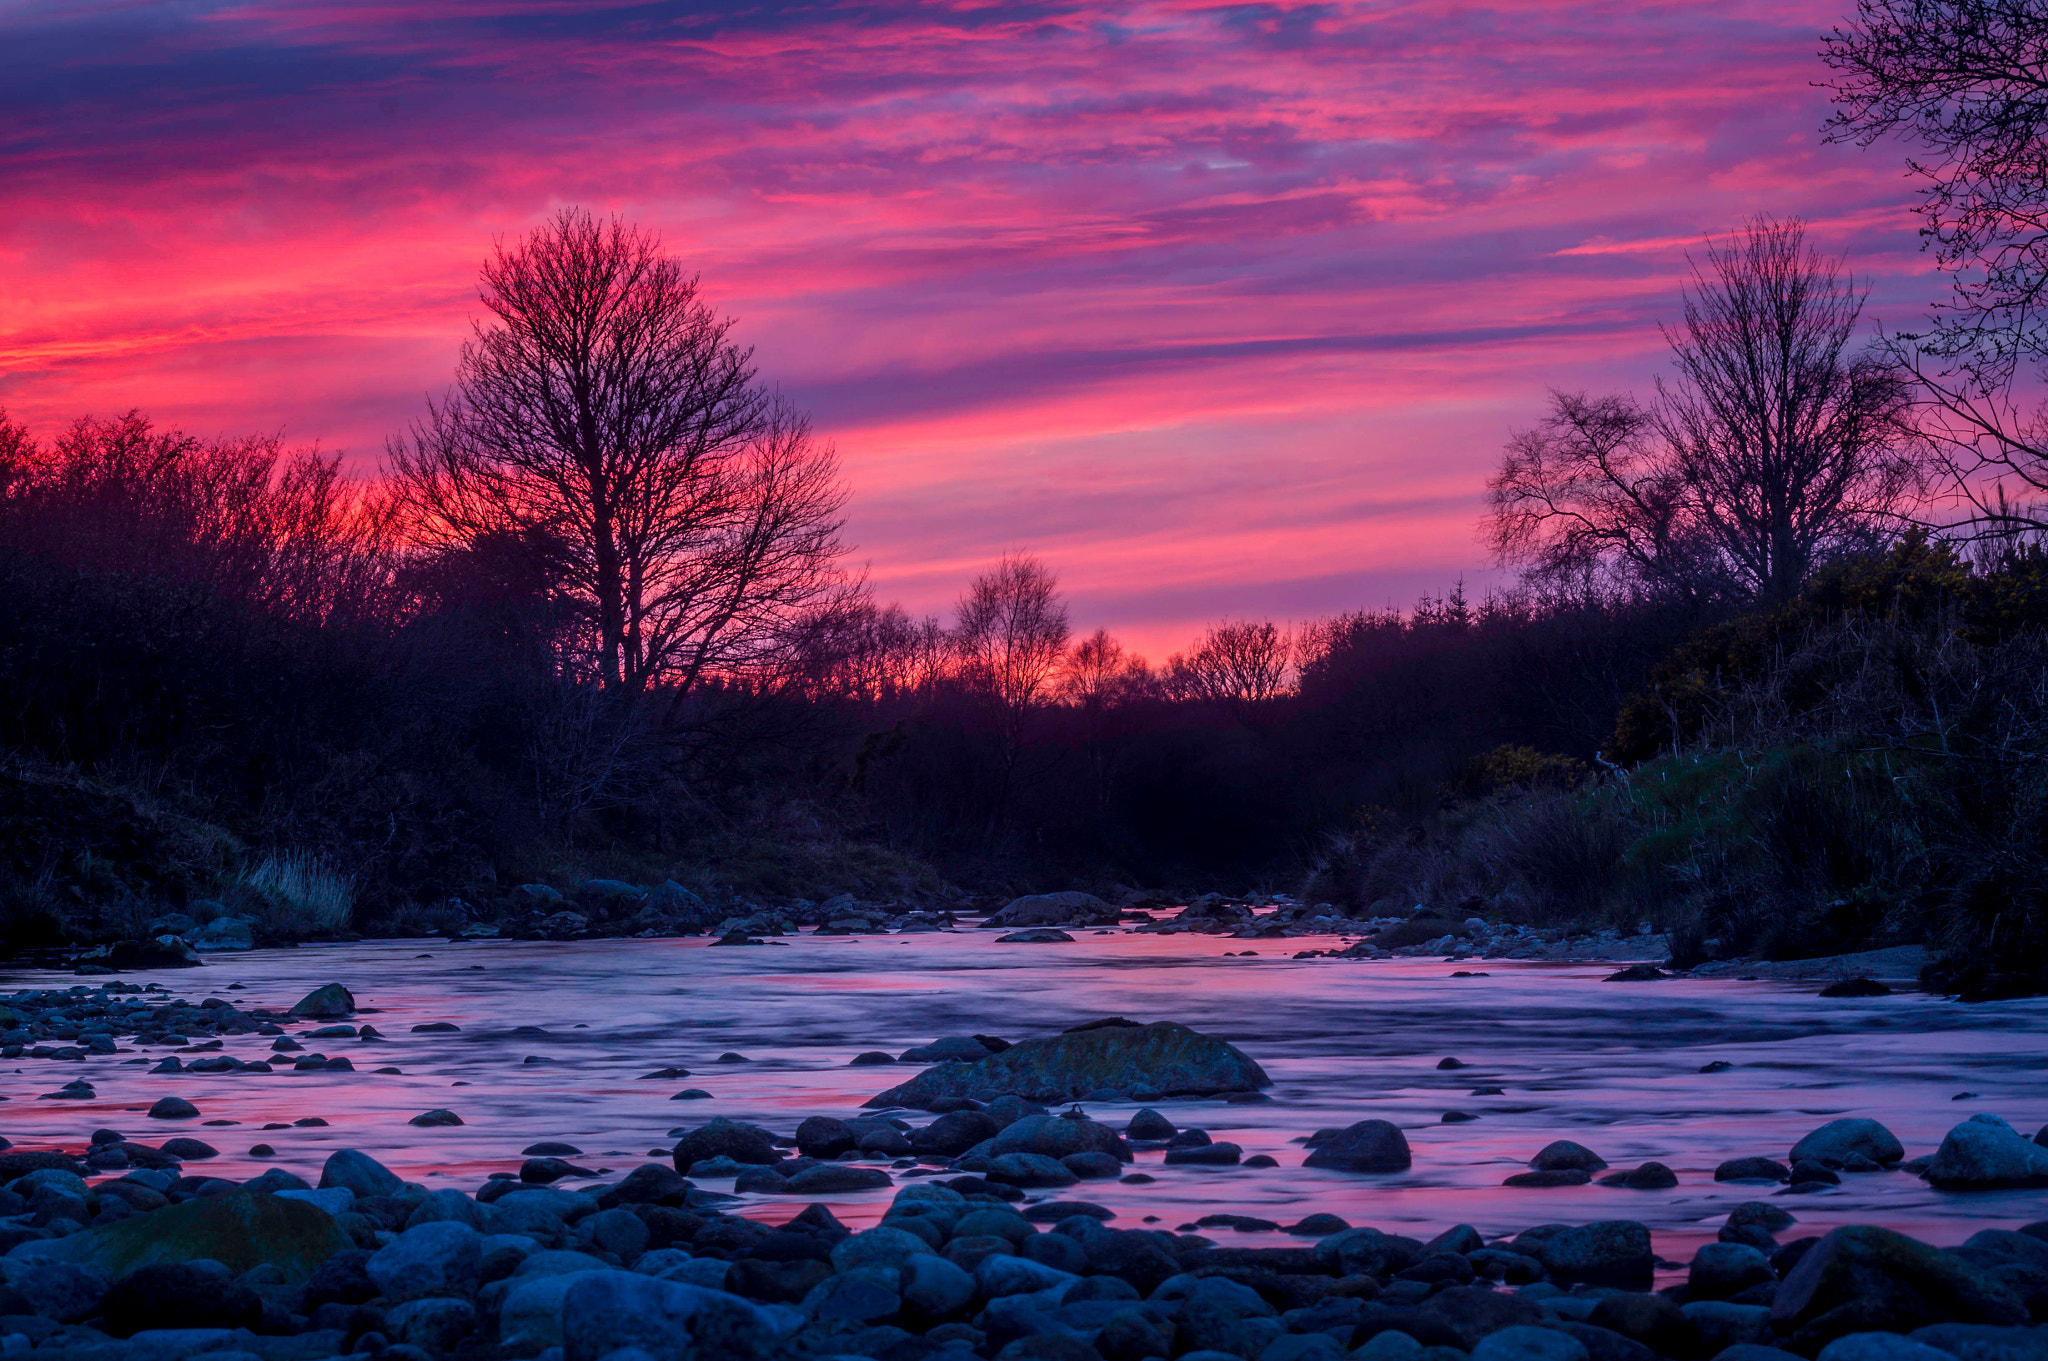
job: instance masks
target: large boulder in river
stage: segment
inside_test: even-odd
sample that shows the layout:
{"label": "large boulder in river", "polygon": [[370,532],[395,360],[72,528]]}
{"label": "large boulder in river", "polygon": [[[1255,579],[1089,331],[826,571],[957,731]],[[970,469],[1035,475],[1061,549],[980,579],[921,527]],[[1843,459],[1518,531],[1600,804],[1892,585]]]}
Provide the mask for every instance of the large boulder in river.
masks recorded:
{"label": "large boulder in river", "polygon": [[1303,1166],[1367,1173],[1405,1171],[1412,1165],[1410,1149],[1401,1130],[1389,1121],[1370,1119],[1354,1123],[1320,1143],[1306,1158]]}
{"label": "large boulder in river", "polygon": [[734,1162],[751,1165],[769,1165],[783,1160],[783,1153],[774,1146],[770,1133],[758,1127],[718,1117],[680,1136],[673,1150],[674,1166],[678,1172],[686,1174],[694,1163],[720,1157],[730,1158]]}
{"label": "large boulder in river", "polygon": [[1039,926],[1115,926],[1120,919],[1120,910],[1094,895],[1077,890],[1050,894],[1032,895],[1015,898],[983,922],[984,927],[1009,929]]}
{"label": "large boulder in river", "polygon": [[200,1198],[91,1228],[38,1246],[38,1256],[52,1257],[92,1268],[116,1279],[141,1266],[207,1260],[220,1262],[236,1274],[266,1263],[275,1265],[289,1281],[304,1282],[327,1257],[355,1246],[329,1213],[310,1202],[242,1190],[216,1197]]}
{"label": "large boulder in river", "polygon": [[985,1101],[1010,1093],[1038,1102],[1075,1102],[1093,1092],[1145,1085],[1165,1095],[1207,1095],[1264,1088],[1271,1080],[1257,1063],[1229,1044],[1174,1022],[1092,1025],[1054,1036],[1024,1041],[976,1062],[943,1062],[865,1102],[868,1107],[903,1106],[928,1110],[939,1098],[964,1097]]}
{"label": "large boulder in river", "polygon": [[1105,1153],[1123,1162],[1131,1162],[1132,1155],[1127,1143],[1114,1129],[1090,1119],[1075,1119],[1047,1114],[1024,1117],[1012,1123],[993,1136],[989,1150],[991,1157],[1012,1153],[1037,1154],[1057,1160],[1079,1153]]}
{"label": "large boulder in river", "polygon": [[2030,1141],[1997,1116],[1980,1113],[1952,1128],[1924,1171],[1930,1184],[1946,1189],[1990,1189],[2048,1185],[2048,1148]]}
{"label": "large boulder in river", "polygon": [[329,983],[313,990],[290,1009],[290,1016],[312,1019],[331,1019],[351,1016],[356,1009],[353,994],[340,983]]}

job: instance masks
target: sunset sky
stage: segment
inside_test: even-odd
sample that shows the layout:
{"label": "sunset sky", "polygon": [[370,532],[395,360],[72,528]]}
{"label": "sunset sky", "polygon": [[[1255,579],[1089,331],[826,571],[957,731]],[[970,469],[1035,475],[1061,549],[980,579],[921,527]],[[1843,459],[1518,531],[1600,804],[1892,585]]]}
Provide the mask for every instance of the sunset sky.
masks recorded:
{"label": "sunset sky", "polygon": [[15,0],[0,10],[0,404],[47,435],[74,415],[137,407],[203,434],[281,430],[373,472],[384,444],[448,381],[489,243],[574,203],[654,226],[841,453],[854,494],[848,532],[882,596],[936,611],[1003,549],[1033,549],[1060,570],[1078,626],[1107,625],[1157,658],[1218,616],[1298,619],[1496,578],[1474,533],[1486,476],[1508,432],[1539,414],[1547,387],[1645,386],[1658,370],[1689,246],[1758,212],[1801,215],[1874,286],[1872,317],[1910,326],[1940,289],[1918,249],[1900,148],[1825,145],[1817,41],[1848,0],[1771,3],[1012,3],[594,3],[590,0],[442,0],[432,5]]}

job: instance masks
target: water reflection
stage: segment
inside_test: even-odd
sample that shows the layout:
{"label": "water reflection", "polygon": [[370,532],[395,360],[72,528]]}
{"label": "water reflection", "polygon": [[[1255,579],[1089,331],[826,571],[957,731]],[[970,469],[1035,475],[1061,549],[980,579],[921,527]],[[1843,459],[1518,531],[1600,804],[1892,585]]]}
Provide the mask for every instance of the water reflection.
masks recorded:
{"label": "water reflection", "polygon": [[[1178,1020],[1235,1042],[1274,1076],[1271,1104],[1163,1103],[1170,1118],[1280,1159],[1275,1169],[1165,1168],[1141,1154],[1151,1185],[1089,1183],[1068,1191],[1117,1209],[1119,1225],[1180,1224],[1219,1209],[1289,1222],[1315,1210],[1422,1235],[1465,1221],[1491,1235],[1542,1222],[1628,1217],[1652,1224],[1662,1253],[1681,1258],[1736,1204],[1768,1189],[1712,1182],[1716,1163],[1751,1153],[1783,1158],[1797,1137],[1837,1114],[1877,1116],[1918,1156],[1969,1113],[1995,1111],[2028,1133],[2048,1118],[2039,1072],[2048,1053],[2048,1003],[2023,1001],[1966,1007],[1915,994],[1872,999],[1818,999],[1815,985],[1713,980],[1605,985],[1606,965],[1293,959],[1290,952],[1332,940],[1246,942],[1208,936],[1084,935],[1071,945],[995,945],[990,932],[808,938],[754,948],[709,948],[704,940],[449,944],[394,942],[216,956],[204,972],[141,975],[182,992],[283,1009],[321,982],[346,983],[388,1041],[303,1040],[309,1050],[350,1056],[357,1071],[150,1075],[138,1050],[71,1063],[20,1061],[0,1069],[0,1131],[20,1145],[78,1144],[98,1125],[155,1143],[175,1132],[205,1138],[223,1151],[206,1169],[245,1178],[274,1163],[310,1174],[332,1148],[358,1146],[426,1185],[472,1186],[542,1138],[576,1143],[584,1165],[624,1171],[667,1142],[666,1131],[720,1114],[787,1130],[808,1113],[844,1114],[909,1074],[905,1068],[845,1066],[853,1054],[975,1032],[1025,1039],[1106,1014]],[[1847,1177],[1839,1191],[1782,1199],[1809,1232],[1841,1222],[1879,1222],[1946,1244],[1982,1227],[2048,1218],[2040,1192],[1942,1194],[1901,1172]],[[1588,1144],[1619,1168],[1655,1158],[1678,1172],[1678,1188],[1651,1192],[1600,1187],[1508,1189],[1498,1183],[1545,1143],[1561,1136]],[[1373,1116],[1402,1124],[1416,1155],[1410,1174],[1372,1178],[1302,1169],[1300,1140],[1316,1129]],[[165,1094],[192,1099],[214,1127],[148,1121],[142,1112]],[[877,1192],[832,1202],[848,1223],[872,1222],[888,1198]],[[35,1100],[76,1075],[97,1086],[96,1102]],[[413,1128],[410,1116],[443,1105],[462,1115],[462,1127]],[[268,1056],[268,1038],[229,1038],[225,1051],[245,1060]],[[14,974],[0,988],[70,986],[68,975]],[[803,1202],[762,1197],[747,1212],[784,1219]],[[411,1034],[412,1025],[446,1021],[459,1033]],[[328,1126],[261,1131],[312,1114]],[[685,1086],[709,1090],[712,1100],[670,1101]],[[670,1065],[691,1070],[686,1079],[642,1079]],[[275,1160],[246,1155],[259,1139],[277,1147]],[[1276,1242],[1217,1230],[1219,1241]],[[1121,1123],[1130,1106],[1093,1111]],[[1442,1125],[1450,1109],[1480,1118]]]}

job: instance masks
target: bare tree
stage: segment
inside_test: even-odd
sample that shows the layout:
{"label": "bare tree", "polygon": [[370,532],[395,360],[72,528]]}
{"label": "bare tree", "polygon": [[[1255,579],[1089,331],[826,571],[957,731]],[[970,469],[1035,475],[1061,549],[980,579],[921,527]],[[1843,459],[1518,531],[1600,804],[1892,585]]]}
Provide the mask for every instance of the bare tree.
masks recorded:
{"label": "bare tree", "polygon": [[731,341],[732,322],[701,300],[698,284],[650,233],[569,208],[513,246],[500,245],[483,268],[481,298],[488,313],[462,351],[455,390],[391,449],[391,468],[424,542],[547,541],[560,557],[566,588],[588,613],[584,666],[608,690],[632,694],[659,680],[681,696],[707,675],[742,672],[782,644],[792,623],[835,585],[843,496],[833,452],[815,439],[805,418],[758,384],[750,352]]}
{"label": "bare tree", "polygon": [[2022,390],[2048,366],[2048,135],[2048,10],[2037,0],[1859,0],[1854,18],[1824,38],[1821,57],[1833,73],[1830,139],[1866,145],[1894,136],[1917,149],[1906,163],[1923,184],[1917,212],[1925,244],[1951,280],[1950,297],[1936,308],[1927,331],[1894,336],[1892,355],[1916,377],[1927,409],[1924,423],[1976,527],[1994,536],[2048,529],[2048,513],[2037,500],[2048,488],[2048,411]]}
{"label": "bare tree", "polygon": [[1294,648],[1287,632],[1271,621],[1224,622],[1209,627],[1200,641],[1188,654],[1176,654],[1168,660],[1165,683],[1171,692],[1184,699],[1217,705],[1248,725],[1285,690]]}
{"label": "bare tree", "polygon": [[988,710],[1003,754],[991,825],[1000,825],[1029,724],[1051,695],[1066,649],[1070,626],[1054,573],[1038,559],[1026,554],[1011,554],[974,580],[958,607],[952,637],[960,681]]}
{"label": "bare tree", "polygon": [[1695,262],[1681,326],[1665,331],[1677,372],[1647,408],[1628,398],[1555,393],[1547,421],[1512,438],[1490,486],[1492,509],[1485,531],[1498,556],[1548,577],[1607,576],[1641,589],[1775,601],[1790,597],[1822,560],[1881,542],[1924,486],[1924,450],[1912,425],[1910,389],[1897,369],[1876,354],[1852,349],[1865,296],[1834,262],[1806,248],[1801,224],[1758,218],[1731,244],[1707,244],[1705,266]]}
{"label": "bare tree", "polygon": [[1130,733],[1130,707],[1155,689],[1153,673],[1143,658],[1130,653],[1106,629],[1100,628],[1069,650],[1058,681],[1061,698],[1080,712],[1097,815],[1106,818],[1110,808],[1113,770],[1119,750]]}

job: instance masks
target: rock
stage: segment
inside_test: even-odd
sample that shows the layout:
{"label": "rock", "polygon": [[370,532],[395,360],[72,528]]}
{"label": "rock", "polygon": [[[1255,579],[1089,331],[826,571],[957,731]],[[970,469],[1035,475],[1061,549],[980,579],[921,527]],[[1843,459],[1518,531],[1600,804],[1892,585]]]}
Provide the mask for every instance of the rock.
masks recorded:
{"label": "rock", "polygon": [[1589,1172],[1579,1169],[1559,1169],[1512,1174],[1503,1180],[1503,1185],[1514,1187],[1537,1187],[1575,1186],[1589,1184],[1592,1178]]}
{"label": "rock", "polygon": [[783,1153],[774,1146],[768,1133],[757,1127],[718,1117],[681,1136],[674,1149],[673,1158],[676,1170],[685,1174],[693,1163],[721,1157],[743,1164],[771,1165],[782,1160]]}
{"label": "rock", "polygon": [[115,942],[109,949],[105,966],[118,972],[163,968],[199,967],[204,963],[183,939],[175,935],[165,935],[152,940]]}
{"label": "rock", "polygon": [[153,1103],[148,1112],[148,1117],[156,1119],[187,1119],[196,1118],[199,1114],[199,1110],[193,1103],[177,1097],[164,1097]]}
{"label": "rock", "polygon": [[795,1140],[798,1151],[802,1156],[821,1159],[831,1159],[854,1149],[858,1143],[858,1137],[851,1126],[835,1118],[824,1116],[810,1116],[800,1123],[795,1132]]}
{"label": "rock", "polygon": [[1148,1107],[1140,1110],[1131,1117],[1124,1132],[1128,1139],[1150,1141],[1171,1139],[1178,1131],[1177,1127],[1159,1112]]}
{"label": "rock", "polygon": [[913,1151],[949,1157],[959,1156],[976,1145],[994,1138],[1001,1128],[996,1120],[984,1112],[976,1110],[958,1110],[941,1115],[929,1125],[912,1131],[908,1137]]}
{"label": "rock", "polygon": [[883,1188],[892,1184],[892,1177],[881,1169],[856,1167],[833,1163],[825,1163],[804,1170],[789,1179],[788,1189],[791,1193],[805,1195],[828,1195]]}
{"label": "rock", "polygon": [[867,1051],[855,1055],[849,1062],[847,1066],[873,1066],[896,1063],[894,1056],[882,1051]]}
{"label": "rock", "polygon": [[1882,1165],[1896,1163],[1904,1157],[1904,1150],[1898,1139],[1880,1121],[1864,1118],[1844,1118],[1831,1121],[1808,1134],[1790,1149],[1789,1161],[1796,1163],[1804,1160],[1839,1162],[1850,1154],[1858,1154]]}
{"label": "rock", "polygon": [[290,1014],[297,1017],[322,1019],[347,1017],[356,1011],[355,1000],[351,992],[340,983],[329,983],[313,990],[290,1009]]}
{"label": "rock", "polygon": [[926,1045],[915,1047],[898,1056],[900,1062],[917,1063],[933,1063],[945,1061],[975,1062],[988,1056],[991,1051],[972,1037],[958,1036],[938,1039]]}
{"label": "rock", "polygon": [[1471,1361],[1589,1361],[1589,1354],[1585,1346],[1570,1335],[1554,1329],[1524,1325],[1505,1328],[1484,1337],[1471,1351]]}
{"label": "rock", "polygon": [[467,1224],[443,1219],[410,1227],[372,1255],[365,1267],[384,1297],[396,1301],[432,1296],[473,1297],[480,1284],[482,1236]]}
{"label": "rock", "polygon": [[1144,1083],[1167,1095],[1205,1095],[1250,1090],[1271,1085],[1260,1066],[1229,1044],[1176,1023],[1163,1022],[1146,1025],[1104,1026],[1021,1042],[974,1063],[942,1063],[867,1101],[869,1107],[899,1105],[928,1110],[936,1099],[964,1096],[986,1102],[1011,1092],[1032,1101],[1078,1101],[1091,1092],[1106,1089],[1129,1090]]}
{"label": "rock", "polygon": [[1688,1300],[1681,1310],[1698,1339],[1700,1354],[1714,1356],[1733,1346],[1767,1344],[1772,1336],[1768,1307],[1733,1303],[1719,1299]]}
{"label": "rock", "polygon": [[1819,1351],[1816,1361],[1955,1361],[1949,1353],[1903,1336],[1888,1332],[1861,1332],[1843,1335],[1830,1342]]}
{"label": "rock", "polygon": [[1604,977],[1604,982],[1631,982],[1664,980],[1671,976],[1651,963],[1637,963]]}
{"label": "rock", "polygon": [[1804,1253],[1781,1281],[1771,1305],[1772,1326],[1797,1350],[1815,1350],[1843,1334],[1880,1330],[1903,1332],[1926,1324],[1952,1321],[2012,1325],[2025,1324],[2029,1313],[2017,1297],[1955,1257],[1891,1230],[1854,1226],[1832,1230]]}
{"label": "rock", "polygon": [[1826,998],[1851,998],[1885,996],[1891,995],[1893,990],[1883,983],[1868,977],[1856,977],[1841,980],[1831,984],[1821,990],[1819,996]]}
{"label": "rock", "polygon": [[1397,1126],[1385,1120],[1369,1119],[1354,1123],[1313,1149],[1304,1161],[1303,1166],[1355,1172],[1377,1173],[1407,1170],[1412,1164],[1412,1156],[1405,1137]]}
{"label": "rock", "polygon": [[178,1159],[189,1161],[203,1160],[218,1156],[218,1149],[196,1138],[177,1137],[165,1141],[161,1146],[162,1152]]}
{"label": "rock", "polygon": [[1122,1137],[1112,1128],[1090,1119],[1075,1119],[1047,1114],[1026,1116],[1011,1123],[995,1134],[989,1143],[991,1156],[1015,1153],[1036,1154],[1056,1160],[1075,1153],[1100,1152],[1124,1162],[1130,1161],[1130,1152]]}
{"label": "rock", "polygon": [[1557,1140],[1546,1146],[1530,1159],[1528,1165],[1533,1169],[1546,1172],[1565,1171],[1582,1171],[1590,1173],[1606,1169],[1609,1165],[1606,1160],[1581,1144],[1568,1140]]}
{"label": "rock", "polygon": [[1486,1337],[1506,1327],[1541,1325],[1549,1316],[1534,1302],[1506,1292],[1455,1284],[1438,1291],[1419,1310],[1458,1339],[1456,1344],[1469,1350]]}
{"label": "rock", "polygon": [[1078,1178],[1058,1161],[1045,1155],[1025,1153],[1006,1153],[989,1158],[986,1176],[991,1180],[1019,1187],[1040,1187],[1059,1188],[1075,1184]]}
{"label": "rock", "polygon": [[236,1281],[220,1263],[193,1263],[162,1263],[142,1266],[117,1280],[107,1294],[102,1306],[109,1334],[124,1338],[143,1329],[228,1329],[257,1327],[263,1319],[263,1301],[253,1289]]}
{"label": "rock", "polygon": [[385,1311],[385,1331],[396,1342],[421,1348],[435,1354],[450,1350],[476,1330],[478,1320],[475,1308],[468,1300],[443,1297],[415,1299]]}
{"label": "rock", "polygon": [[403,1187],[402,1179],[369,1155],[353,1149],[342,1149],[330,1154],[323,1165],[319,1188],[324,1189],[339,1187],[346,1188],[359,1198],[396,1195]]}
{"label": "rock", "polygon": [[727,1292],[628,1272],[605,1271],[576,1276],[563,1297],[560,1329],[564,1361],[599,1361],[630,1347],[653,1361],[751,1361],[777,1352],[777,1331],[762,1308]]}
{"label": "rock", "polygon": [[1666,1189],[1677,1185],[1676,1175],[1664,1164],[1652,1161],[1630,1170],[1603,1178],[1600,1184],[1621,1186],[1630,1189],[1645,1189],[1649,1190]]}
{"label": "rock", "polygon": [[407,1122],[411,1125],[421,1127],[461,1126],[465,1122],[453,1112],[444,1108],[435,1108],[414,1116]]}
{"label": "rock", "polygon": [[[432,1192],[415,1205],[404,1221],[406,1228],[432,1222],[447,1221],[465,1224],[481,1233],[487,1229],[488,1208],[460,1191],[450,1188]],[[314,1191],[306,1194],[316,1195],[334,1195],[340,1188],[325,1192]]]}
{"label": "rock", "polygon": [[898,1268],[913,1255],[930,1252],[931,1246],[924,1239],[902,1229],[884,1225],[847,1236],[831,1249],[831,1262],[836,1271],[845,1272],[861,1267],[879,1267]]}
{"label": "rock", "polygon": [[2048,1149],[2023,1137],[1997,1116],[1978,1114],[1952,1128],[1923,1172],[1930,1184],[1945,1189],[1989,1189],[2048,1185]]}
{"label": "rock", "polygon": [[1753,1285],[1775,1279],[1768,1260],[1757,1248],[1727,1242],[1704,1244],[1697,1252],[1690,1266],[1687,1284],[1687,1300],[1724,1300]]}
{"label": "rock", "polygon": [[304,1201],[237,1190],[229,1194],[198,1198],[149,1213],[93,1227],[41,1246],[45,1255],[84,1265],[115,1279],[144,1265],[212,1260],[238,1273],[266,1263],[277,1266],[288,1280],[303,1281],[332,1254],[354,1246],[329,1213]]}
{"label": "rock", "polygon": [[860,1323],[895,1316],[901,1309],[900,1274],[895,1268],[859,1267],[827,1278],[806,1295],[801,1305],[806,1314],[822,1322],[839,1321]]}
{"label": "rock", "polygon": [[252,928],[248,922],[232,917],[220,917],[199,928],[191,937],[189,942],[194,949],[201,952],[226,952],[245,951],[253,948],[254,940]]}
{"label": "rock", "polygon": [[1924,1326],[1913,1331],[1911,1338],[1964,1361],[2048,1361],[2048,1337],[2036,1327],[2007,1327],[1961,1323],[1942,1323]]}
{"label": "rock", "polygon": [[1063,931],[1056,928],[1032,928],[1011,933],[996,938],[996,943],[1073,943],[1075,938]]}
{"label": "rock", "polygon": [[106,1272],[72,1261],[43,1257],[30,1259],[0,1258],[0,1298],[10,1291],[34,1313],[61,1323],[76,1323],[99,1311],[109,1288]]}
{"label": "rock", "polygon": [[1785,1165],[1767,1157],[1753,1156],[1724,1161],[1716,1167],[1714,1178],[1717,1182],[1754,1180],[1781,1183],[1787,1180],[1790,1171]]}
{"label": "rock", "polygon": [[1513,1240],[1513,1250],[1541,1261],[1554,1280],[1561,1284],[1583,1283],[1637,1291],[1647,1289],[1653,1279],[1654,1261],[1647,1228],[1633,1221],[1598,1221],[1581,1226],[1543,1225],[1526,1231]]}
{"label": "rock", "polygon": [[951,1318],[962,1312],[974,1298],[976,1281],[969,1273],[941,1257],[928,1253],[919,1253],[904,1259],[899,1269],[901,1296],[904,1304],[927,1319],[938,1320]]}
{"label": "rock", "polygon": [[1084,892],[1069,891],[1015,898],[981,923],[986,928],[1005,928],[1053,926],[1116,926],[1120,919],[1119,910],[1096,896]]}

